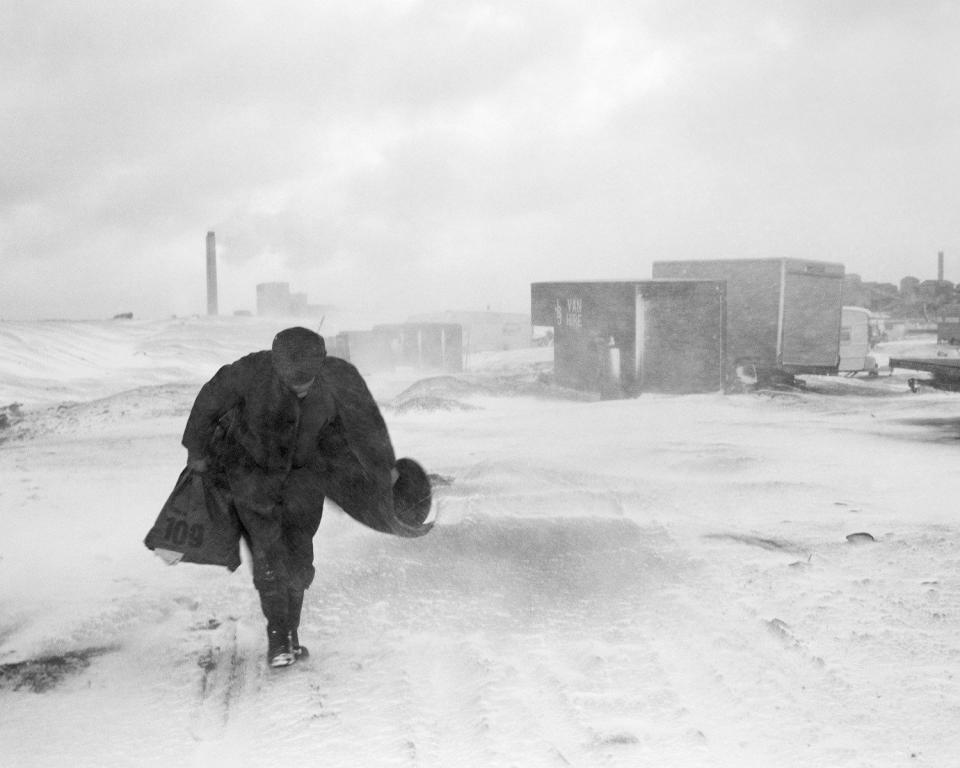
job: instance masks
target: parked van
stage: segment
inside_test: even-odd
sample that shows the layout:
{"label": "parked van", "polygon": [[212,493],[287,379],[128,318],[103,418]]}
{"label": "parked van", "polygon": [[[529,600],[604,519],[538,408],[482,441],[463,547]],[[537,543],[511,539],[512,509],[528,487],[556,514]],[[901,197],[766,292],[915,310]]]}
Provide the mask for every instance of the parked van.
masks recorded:
{"label": "parked van", "polygon": [[955,346],[960,345],[960,304],[950,304],[943,307],[938,311],[937,318],[937,344],[947,344]]}

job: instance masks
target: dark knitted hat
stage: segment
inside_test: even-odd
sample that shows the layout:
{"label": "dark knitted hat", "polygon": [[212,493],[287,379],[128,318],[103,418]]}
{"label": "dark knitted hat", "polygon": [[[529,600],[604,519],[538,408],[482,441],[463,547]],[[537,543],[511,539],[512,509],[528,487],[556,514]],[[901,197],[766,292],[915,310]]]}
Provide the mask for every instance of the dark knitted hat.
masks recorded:
{"label": "dark knitted hat", "polygon": [[274,338],[272,345],[273,364],[281,377],[290,383],[298,384],[307,382],[318,374],[326,354],[325,343],[323,337],[311,330],[301,327],[292,327],[279,332]]}

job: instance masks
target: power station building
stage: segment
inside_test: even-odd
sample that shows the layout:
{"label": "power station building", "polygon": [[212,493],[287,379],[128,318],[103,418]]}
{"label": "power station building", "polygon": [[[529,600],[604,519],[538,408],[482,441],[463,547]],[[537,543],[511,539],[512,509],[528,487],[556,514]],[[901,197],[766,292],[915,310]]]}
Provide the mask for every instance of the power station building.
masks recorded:
{"label": "power station building", "polygon": [[257,312],[258,316],[277,317],[294,317],[317,316],[324,314],[330,308],[322,305],[309,305],[307,294],[302,292],[292,293],[288,282],[270,282],[258,284],[256,288],[257,294]]}

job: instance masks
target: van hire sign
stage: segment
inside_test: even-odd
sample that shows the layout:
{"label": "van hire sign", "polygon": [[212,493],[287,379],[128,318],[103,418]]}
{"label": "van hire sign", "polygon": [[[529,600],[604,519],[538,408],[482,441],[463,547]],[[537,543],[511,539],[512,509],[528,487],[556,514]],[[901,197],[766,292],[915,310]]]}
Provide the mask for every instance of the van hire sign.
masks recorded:
{"label": "van hire sign", "polygon": [[565,326],[573,328],[582,328],[582,298],[574,297],[563,300],[556,298],[555,311],[555,320],[557,326]]}

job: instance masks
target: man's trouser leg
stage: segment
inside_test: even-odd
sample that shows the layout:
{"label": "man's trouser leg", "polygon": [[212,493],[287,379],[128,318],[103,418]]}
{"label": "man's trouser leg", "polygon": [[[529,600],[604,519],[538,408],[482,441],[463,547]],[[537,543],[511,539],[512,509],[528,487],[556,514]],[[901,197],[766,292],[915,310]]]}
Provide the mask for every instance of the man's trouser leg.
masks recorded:
{"label": "man's trouser leg", "polygon": [[[243,483],[244,477],[240,482],[232,483],[234,492],[234,504],[251,548],[254,587],[258,590],[262,610],[267,621],[268,651],[268,662],[273,666],[281,666],[292,663],[294,659],[289,643],[289,609],[288,590],[290,581],[282,521],[282,508],[273,498],[254,483]],[[240,495],[236,493],[237,485],[247,492]]]}
{"label": "man's trouser leg", "polygon": [[290,474],[284,487],[284,502],[282,516],[283,535],[287,560],[287,570],[289,577],[287,599],[287,615],[291,646],[296,656],[302,655],[307,651],[299,642],[298,632],[305,591],[313,581],[315,570],[313,562],[313,540],[321,520],[324,499],[317,472],[306,469],[295,469]]}

